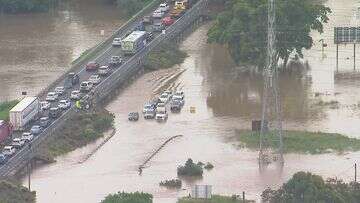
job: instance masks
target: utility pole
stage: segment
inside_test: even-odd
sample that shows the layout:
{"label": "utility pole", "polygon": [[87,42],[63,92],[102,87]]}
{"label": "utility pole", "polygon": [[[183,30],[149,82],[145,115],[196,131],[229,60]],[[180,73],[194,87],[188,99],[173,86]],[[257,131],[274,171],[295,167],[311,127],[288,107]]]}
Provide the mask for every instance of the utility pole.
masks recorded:
{"label": "utility pole", "polygon": [[281,109],[278,86],[278,73],[276,55],[276,44],[275,21],[276,17],[275,8],[275,0],[268,0],[268,23],[267,46],[267,61],[266,66],[263,71],[264,83],[263,97],[262,106],[262,114],[260,136],[259,166],[265,165],[271,163],[271,159],[270,157],[274,154],[270,150],[270,141],[268,129],[267,124],[269,123],[268,121],[271,117],[271,110],[275,110],[275,127],[274,131],[278,140],[278,148],[275,153],[277,156],[275,160],[278,160],[283,166],[283,133],[282,128]]}
{"label": "utility pole", "polygon": [[357,165],[355,162],[354,167],[354,179],[356,183],[357,181]]}

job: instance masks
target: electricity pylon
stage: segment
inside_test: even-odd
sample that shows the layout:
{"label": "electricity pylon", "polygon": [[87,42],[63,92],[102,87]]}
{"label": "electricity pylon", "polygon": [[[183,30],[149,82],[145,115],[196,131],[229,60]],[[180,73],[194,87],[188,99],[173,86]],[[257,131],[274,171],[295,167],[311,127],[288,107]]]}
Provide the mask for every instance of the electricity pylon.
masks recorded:
{"label": "electricity pylon", "polygon": [[[284,161],[283,156],[283,136],[282,123],[281,112],[280,99],[278,83],[278,69],[276,57],[276,44],[275,21],[276,17],[275,6],[275,0],[268,0],[268,23],[267,46],[267,57],[266,66],[263,71],[264,85],[262,107],[262,118],[260,134],[260,141],[259,162],[260,166],[265,166],[269,164],[274,161],[278,161],[282,166]],[[275,149],[272,149],[270,144],[275,142],[277,145]],[[270,125],[274,123],[275,125],[272,130],[268,128],[268,124]],[[275,120],[271,123],[270,120]]]}

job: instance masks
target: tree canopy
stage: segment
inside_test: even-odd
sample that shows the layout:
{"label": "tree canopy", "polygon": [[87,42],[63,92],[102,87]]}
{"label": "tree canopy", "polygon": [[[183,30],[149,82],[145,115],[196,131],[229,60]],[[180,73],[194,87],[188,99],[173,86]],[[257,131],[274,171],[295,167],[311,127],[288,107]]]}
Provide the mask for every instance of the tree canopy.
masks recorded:
{"label": "tree canopy", "polygon": [[298,203],[308,202],[327,203],[355,203],[360,202],[360,183],[353,182],[349,183],[345,183],[341,180],[331,179],[324,181],[322,177],[314,174],[303,172],[299,172],[294,174],[292,178],[280,188],[277,190],[273,190],[269,188],[265,190],[262,194],[262,198],[265,202],[274,203],[283,203],[287,202]]}
{"label": "tree canopy", "polygon": [[57,0],[0,0],[0,10],[1,12],[10,13],[29,12],[41,12],[46,11],[51,7],[49,6],[57,2]]}
{"label": "tree canopy", "polygon": [[[208,42],[213,43],[226,44],[232,57],[237,64],[254,65],[261,67],[265,65],[267,49],[266,50],[267,40],[267,0],[226,0],[225,10],[218,15],[216,21],[208,33]],[[328,22],[328,15],[331,11],[330,8],[320,5],[315,4],[310,0],[276,0],[276,54],[277,60],[282,59],[286,65],[291,53],[295,52],[299,57],[303,57],[302,49],[310,49],[313,44],[313,40],[309,33],[313,30],[323,33],[323,24]]]}

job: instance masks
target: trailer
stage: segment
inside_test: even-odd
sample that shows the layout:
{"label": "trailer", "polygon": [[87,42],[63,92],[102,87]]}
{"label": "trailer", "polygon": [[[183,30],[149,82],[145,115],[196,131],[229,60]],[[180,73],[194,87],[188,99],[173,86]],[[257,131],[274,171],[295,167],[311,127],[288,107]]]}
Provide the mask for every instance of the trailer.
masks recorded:
{"label": "trailer", "polygon": [[10,110],[9,115],[10,119],[10,123],[12,126],[14,131],[15,130],[23,130],[26,125],[31,121],[36,119],[40,111],[40,103],[38,98],[36,97],[25,97],[14,107]]}
{"label": "trailer", "polygon": [[12,135],[12,126],[8,123],[3,120],[0,120],[0,143],[4,142],[7,139]]}
{"label": "trailer", "polygon": [[136,53],[140,50],[145,47],[146,43],[146,32],[144,31],[134,31],[121,41],[121,47],[124,54],[131,55]]}

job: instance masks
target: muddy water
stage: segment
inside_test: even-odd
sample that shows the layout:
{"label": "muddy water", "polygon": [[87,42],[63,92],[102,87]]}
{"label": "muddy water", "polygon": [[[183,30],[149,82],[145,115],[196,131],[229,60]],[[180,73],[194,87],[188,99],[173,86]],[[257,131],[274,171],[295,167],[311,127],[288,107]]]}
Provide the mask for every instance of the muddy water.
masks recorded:
{"label": "muddy water", "polygon": [[[259,76],[244,73],[231,62],[224,48],[214,45],[205,44],[205,36],[209,25],[205,25],[192,34],[181,46],[190,55],[183,64],[172,69],[149,73],[140,78],[113,101],[107,108],[116,115],[115,121],[116,135],[88,160],[80,165],[78,161],[91,152],[93,146],[83,148],[59,159],[58,163],[40,168],[32,173],[32,188],[37,191],[38,202],[99,202],[106,194],[121,191],[145,191],[153,194],[157,203],[174,203],[177,197],[188,194],[190,186],[194,184],[211,184],[215,193],[230,195],[246,191],[248,198],[257,199],[262,190],[269,186],[274,187],[278,186],[296,172],[301,170],[310,171],[328,177],[336,177],[351,181],[353,171],[352,166],[356,161],[360,153],[316,155],[306,155],[286,154],[285,165],[281,171],[274,166],[263,172],[258,171],[257,152],[237,148],[234,143],[229,143],[227,138],[233,136],[235,128],[249,128],[251,120],[260,116],[260,101],[262,86]],[[327,39],[328,46],[325,51],[326,58],[318,59],[322,56],[317,43],[313,50],[305,52],[311,69],[307,72],[299,71],[283,73],[280,78],[285,125],[286,129],[304,129],[318,131],[339,132],[358,138],[360,128],[355,124],[359,122],[357,104],[359,88],[356,81],[333,81],[334,61],[331,40]],[[153,97],[157,91],[167,87],[185,90],[186,103],[181,114],[170,114],[167,123],[159,123],[141,119],[135,123],[127,121],[128,111],[141,111],[143,103]],[[175,178],[177,166],[185,162],[188,157],[198,161],[214,163],[215,167],[212,171],[206,171],[202,179],[184,181],[183,190],[167,190],[158,186],[159,181]],[[346,22],[342,6],[351,4],[352,0],[337,6],[338,1],[332,0],[327,3],[339,9],[340,15],[334,15],[323,36],[314,35],[316,43],[321,38],[331,35],[333,25]],[[143,163],[157,147],[168,138],[180,134],[185,136],[174,140],[149,162],[140,176],[137,167]],[[315,103],[321,100],[325,101],[336,100],[340,102],[339,108],[320,107]],[[183,69],[187,70],[169,84],[165,82],[172,76]],[[344,58],[340,63],[345,70],[350,64]],[[190,107],[196,107],[196,113],[190,113]],[[341,21],[335,21],[333,17],[340,17]],[[320,95],[315,98],[315,92]],[[347,57],[344,51],[343,57]]]}
{"label": "muddy water", "polygon": [[[0,94],[0,101],[15,99],[21,97],[21,92],[26,91],[30,95],[34,95],[39,92],[42,88],[55,79],[69,68],[70,63],[75,59],[83,52],[107,37],[120,25],[125,21],[121,17],[117,8],[99,3],[97,0],[74,0],[65,2],[60,4],[59,8],[48,13],[13,15],[0,15],[0,85],[1,89]],[[101,35],[101,30],[104,30],[104,35]]]}

